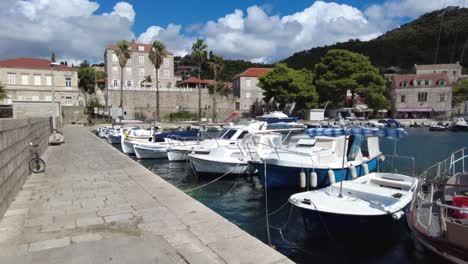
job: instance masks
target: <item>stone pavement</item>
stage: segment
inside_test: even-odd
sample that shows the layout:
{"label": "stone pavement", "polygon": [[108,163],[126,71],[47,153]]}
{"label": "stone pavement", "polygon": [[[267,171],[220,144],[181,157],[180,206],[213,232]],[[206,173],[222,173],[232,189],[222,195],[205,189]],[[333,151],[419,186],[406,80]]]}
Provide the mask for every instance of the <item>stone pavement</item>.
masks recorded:
{"label": "stone pavement", "polygon": [[47,164],[46,173],[34,174],[28,179],[0,222],[0,263],[292,263],[289,259],[272,249],[151,172],[92,134],[85,127],[71,127],[63,129],[67,143],[61,146],[50,146],[44,156]]}

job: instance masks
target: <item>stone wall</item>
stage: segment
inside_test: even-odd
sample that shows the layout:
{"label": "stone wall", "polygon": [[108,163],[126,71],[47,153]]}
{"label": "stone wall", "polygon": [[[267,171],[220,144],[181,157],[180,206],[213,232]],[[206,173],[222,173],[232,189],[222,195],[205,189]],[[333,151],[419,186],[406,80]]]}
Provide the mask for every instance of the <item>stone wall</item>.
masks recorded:
{"label": "stone wall", "polygon": [[[156,98],[155,91],[134,91],[124,90],[124,111],[126,111],[129,118],[150,119],[152,118],[152,114],[156,111]],[[160,91],[160,109],[161,117],[168,113],[171,113],[183,110],[199,114],[198,113],[198,93],[197,89],[192,91]],[[216,109],[218,121],[222,121],[227,117],[233,113],[235,105],[235,100],[233,96],[225,96],[217,95]],[[202,89],[202,117],[211,118],[212,114],[212,101],[213,95],[208,94],[207,89]],[[120,91],[114,90],[109,90],[109,106],[118,106],[120,99]]]}
{"label": "stone wall", "polygon": [[49,118],[19,118],[17,119],[0,119],[0,218],[5,212],[17,193],[21,188],[27,177],[30,173],[29,168],[29,162],[31,158],[30,147],[29,143],[35,138],[38,137],[36,142],[40,144],[40,150],[42,154],[47,147],[50,130]]}

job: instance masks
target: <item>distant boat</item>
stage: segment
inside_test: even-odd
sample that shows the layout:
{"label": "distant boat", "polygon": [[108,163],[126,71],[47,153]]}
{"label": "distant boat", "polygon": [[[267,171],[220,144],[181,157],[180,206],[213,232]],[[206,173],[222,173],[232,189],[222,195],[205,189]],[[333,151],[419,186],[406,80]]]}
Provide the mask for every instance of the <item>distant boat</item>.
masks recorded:
{"label": "distant boat", "polygon": [[298,120],[298,117],[290,117],[283,113],[284,112],[277,111],[272,112],[261,116],[257,116],[256,119],[258,120],[267,122],[269,124],[278,123],[282,122],[283,123],[289,123],[294,122],[295,124]]}
{"label": "distant boat", "polygon": [[459,117],[461,118],[456,118],[453,123],[451,128],[455,131],[468,131],[468,124],[464,119],[464,118]]}
{"label": "distant boat", "polygon": [[442,123],[438,123],[436,124],[431,124],[429,128],[429,131],[445,131],[449,128],[446,126],[442,125]]}

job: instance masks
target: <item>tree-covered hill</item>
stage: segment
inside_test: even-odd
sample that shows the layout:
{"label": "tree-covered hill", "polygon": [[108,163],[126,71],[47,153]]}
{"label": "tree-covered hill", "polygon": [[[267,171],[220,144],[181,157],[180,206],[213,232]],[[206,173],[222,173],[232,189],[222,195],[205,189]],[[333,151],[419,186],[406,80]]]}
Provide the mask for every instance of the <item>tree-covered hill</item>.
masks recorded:
{"label": "tree-covered hill", "polygon": [[329,49],[345,49],[363,54],[369,56],[373,64],[383,69],[392,66],[396,66],[406,69],[411,69],[414,64],[431,64],[435,62],[435,57],[438,38],[440,29],[440,39],[437,63],[452,63],[459,61],[463,66],[468,67],[468,8],[463,8],[447,7],[449,8],[428,13],[411,22],[389,32],[375,39],[368,41],[351,40],[347,42],[312,49],[296,53],[283,61],[290,66],[297,69],[303,68],[312,69],[326,53]]}

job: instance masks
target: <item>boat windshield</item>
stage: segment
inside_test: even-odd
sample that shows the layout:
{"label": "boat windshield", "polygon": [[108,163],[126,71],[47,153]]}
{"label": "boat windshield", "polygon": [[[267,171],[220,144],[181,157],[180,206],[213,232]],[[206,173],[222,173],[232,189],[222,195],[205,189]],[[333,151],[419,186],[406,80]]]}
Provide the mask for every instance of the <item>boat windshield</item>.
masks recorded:
{"label": "boat windshield", "polygon": [[232,129],[224,129],[224,130],[220,132],[220,139],[230,139],[237,131],[238,130]]}

